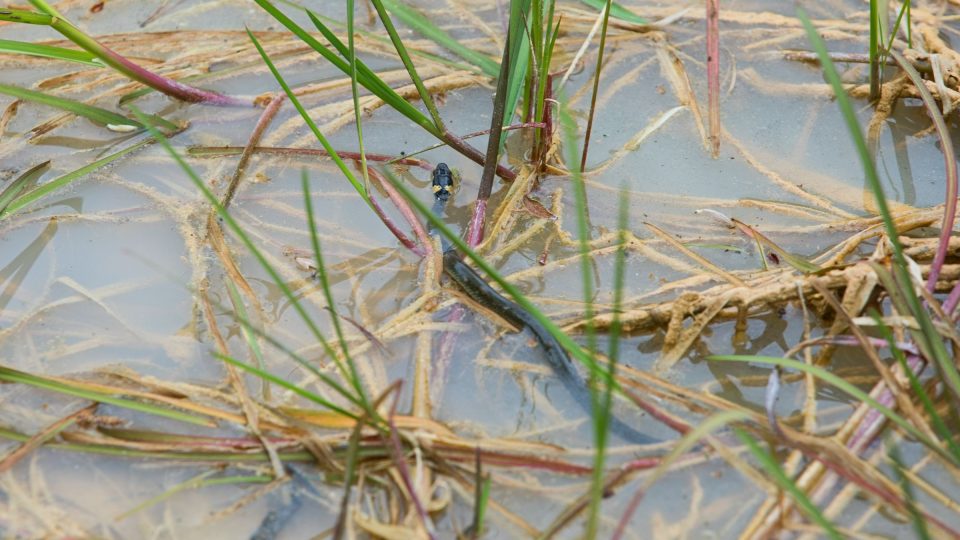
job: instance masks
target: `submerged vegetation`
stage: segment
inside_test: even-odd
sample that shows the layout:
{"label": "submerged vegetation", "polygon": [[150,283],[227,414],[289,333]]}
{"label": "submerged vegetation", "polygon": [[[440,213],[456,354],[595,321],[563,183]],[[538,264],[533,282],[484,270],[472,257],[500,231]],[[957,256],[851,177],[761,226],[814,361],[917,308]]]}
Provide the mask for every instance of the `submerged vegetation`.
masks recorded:
{"label": "submerged vegetation", "polygon": [[[872,2],[866,13],[744,12],[707,0],[704,7],[641,9],[608,1],[511,0],[453,14],[400,0],[348,1],[317,13],[296,2],[254,0],[247,28],[204,32],[151,30],[155,20],[197,14],[163,2],[136,33],[92,37],[99,13],[77,3],[30,0],[33,9],[0,8],[4,68],[0,153],[10,164],[0,195],[0,231],[22,250],[5,258],[0,303],[0,450],[0,531],[4,537],[67,536],[123,537],[145,528],[177,533],[161,509],[189,493],[228,493],[194,526],[222,525],[258,503],[259,518],[221,536],[271,538],[288,534],[406,538],[555,537],[667,538],[706,530],[719,537],[914,535],[919,538],[960,537],[959,481],[960,240],[953,236],[958,190],[954,148],[960,57],[943,38],[955,17],[906,2]],[[786,157],[735,135],[747,109],[729,110],[737,79],[750,96],[801,96],[819,111],[801,129],[810,140],[818,122],[832,126],[831,141],[853,141],[845,158],[863,178],[863,190],[812,170],[787,173]],[[56,460],[83,453],[145,465],[137,474],[171,470],[178,482],[144,488],[104,515],[46,487],[63,475]],[[942,155],[943,204],[918,205],[909,180],[881,170],[883,138],[900,121]],[[702,197],[634,171],[658,136],[717,176]],[[425,178],[443,160],[463,169],[456,199],[471,201],[440,216]],[[730,60],[762,47],[814,83],[779,82]],[[448,279],[453,252],[496,288],[504,303],[492,307]],[[543,360],[556,343],[590,396],[588,412],[567,404],[569,385]],[[59,238],[99,225],[112,226],[108,253],[80,253]],[[94,262],[91,279],[44,260],[61,250]],[[178,307],[151,281],[159,275],[188,292]],[[115,252],[150,269],[146,280],[117,267]],[[119,202],[99,200],[98,186],[118,188]],[[621,440],[623,423],[650,439]],[[171,228],[184,249],[164,252]],[[509,327],[519,319],[550,338]],[[502,319],[497,310],[522,309],[521,317]]]}

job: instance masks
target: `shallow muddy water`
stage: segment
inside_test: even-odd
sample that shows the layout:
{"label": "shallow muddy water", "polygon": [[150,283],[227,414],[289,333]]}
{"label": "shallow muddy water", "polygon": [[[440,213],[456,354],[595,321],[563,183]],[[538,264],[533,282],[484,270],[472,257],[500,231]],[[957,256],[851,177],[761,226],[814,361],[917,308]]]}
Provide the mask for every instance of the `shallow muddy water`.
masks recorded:
{"label": "shallow muddy water", "polygon": [[[671,301],[724,282],[651,231],[654,225],[722,269],[747,280],[767,265],[789,277],[789,265],[758,253],[757,246],[713,217],[715,211],[748,224],[791,252],[823,264],[840,242],[863,229],[875,210],[842,120],[817,65],[783,60],[781,49],[810,49],[788,2],[725,2],[722,22],[722,143],[716,159],[704,145],[707,113],[702,9],[694,7],[657,32],[611,29],[586,172],[595,310],[609,314],[613,303],[613,237],[621,192],[630,202],[625,309]],[[594,441],[589,416],[552,371],[528,333],[516,333],[461,297],[390,233],[329,159],[262,152],[251,158],[230,211],[326,337],[336,343],[320,282],[291,251],[311,249],[300,178],[306,172],[335,305],[366,393],[376,397],[401,380],[397,414],[421,418],[424,450],[410,453],[409,465],[426,485],[439,538],[451,538],[473,520],[473,447],[529,459],[516,468],[492,460],[483,468],[492,475],[488,538],[528,537],[549,527],[589,486],[590,475],[532,465],[533,459],[589,467]],[[153,143],[0,220],[0,355],[3,366],[38,376],[67,377],[154,393],[242,415],[219,351],[219,335],[233,358],[256,364],[230,295],[240,274],[250,290],[238,292],[255,327],[337,379],[331,360],[288,298],[234,233],[226,232],[232,264],[219,257],[208,238],[209,204],[162,147]],[[97,408],[98,420],[56,440],[88,447],[38,449],[0,477],[0,535],[5,537],[242,538],[251,536],[267,514],[299,498],[302,509],[286,521],[277,538],[308,538],[334,528],[343,496],[342,475],[295,466],[310,483],[267,484],[272,468],[261,458],[241,462],[106,455],[89,451],[120,439],[110,426],[209,437],[250,437],[239,416],[202,427],[107,404]],[[114,2],[93,14],[83,2],[61,2],[64,15],[118,52],[175,78],[202,75],[195,85],[248,97],[279,90],[242,28],[254,29],[292,87],[318,86],[301,99],[336,150],[358,151],[348,80],[251,2]],[[620,359],[626,377],[657,407],[696,426],[705,416],[667,386],[712,394],[762,414],[769,365],[707,361],[709,354],[782,355],[804,337],[803,309],[798,301],[761,309],[740,328],[728,316],[709,325],[671,365],[663,365],[668,325],[642,327],[622,337]],[[572,326],[584,313],[573,190],[568,175],[545,175],[530,195],[559,218],[547,220],[520,204],[509,209],[508,229],[490,231],[480,254],[582,344],[587,338]],[[694,451],[648,492],[631,518],[626,538],[735,537],[769,495],[716,453]],[[23,102],[0,134],[0,180],[10,180],[41,161],[52,160],[46,182],[148,138],[145,134],[122,135],[39,104]],[[943,157],[919,100],[905,99],[880,131],[876,155],[887,195],[901,212],[943,203]],[[263,110],[182,104],[153,93],[132,102],[137,108],[189,126],[170,142],[212,189],[221,194],[238,165],[238,154],[203,156],[200,147],[244,146]],[[115,110],[120,97],[140,87],[105,69],[2,54],[2,83],[46,91]],[[415,57],[449,130],[462,135],[489,128],[493,82],[482,75]],[[0,384],[0,428],[31,436],[91,402],[24,384]],[[429,206],[430,167],[445,161],[463,180],[443,219],[461,232],[466,228],[483,168],[442,146],[416,155],[426,165],[390,169]],[[499,58],[500,20],[494,4],[452,1],[414,3],[467,45]],[[438,142],[397,112],[371,104],[362,121],[366,152],[396,156],[418,152]],[[659,443],[639,445],[613,434],[610,470],[667,453],[679,434],[620,398],[613,413]],[[829,21],[831,51],[865,51],[866,8],[856,2],[831,2],[810,11],[815,21]],[[342,405],[347,403],[279,349],[255,338],[263,352],[264,370]],[[372,479],[356,502],[355,533],[374,536],[400,510]],[[285,103],[259,143],[263,147],[321,148],[294,108]],[[910,525],[887,518],[868,500],[855,500],[833,519],[852,530],[897,536]],[[246,375],[245,384],[266,422],[287,408],[320,409],[293,392]],[[565,68],[593,25],[594,10],[566,1],[556,64]],[[596,41],[562,91],[584,135]],[[631,474],[604,502],[600,537],[608,537],[648,473]],[[398,60],[382,44],[362,36],[357,40],[365,61],[397,86],[409,84]],[[834,430],[852,411],[846,395],[818,386],[819,430]],[[867,389],[876,381],[860,355],[840,349],[831,368]],[[802,379],[788,379],[775,410],[783,417],[800,414],[808,397]],[[277,438],[302,428],[340,453],[350,429],[312,426],[301,418]],[[59,36],[46,27],[0,26],[0,38],[53,43]],[[432,436],[457,440],[459,453],[442,467],[430,465]],[[528,181],[523,135],[511,131],[506,159]],[[654,21],[681,8],[623,2]],[[404,29],[410,47],[454,59],[452,55]],[[510,184],[496,180],[490,208],[510,199]],[[339,1],[312,7],[337,21],[346,19]],[[866,67],[841,63],[847,81],[863,83]],[[189,481],[248,476],[250,481],[197,486]],[[404,219],[380,190],[375,196],[402,228]],[[728,433],[719,435],[733,455],[746,452]],[[583,526],[577,520],[558,535],[579,538]],[[126,448],[144,452],[161,449],[139,439]],[[859,99],[860,123],[867,125],[873,110]],[[0,438],[0,453],[16,449],[17,442]],[[56,118],[56,125],[40,136],[33,129]],[[870,254],[869,241],[846,260]],[[829,325],[812,318],[815,336]],[[15,100],[0,94],[0,111]],[[483,135],[470,143],[486,149]]]}

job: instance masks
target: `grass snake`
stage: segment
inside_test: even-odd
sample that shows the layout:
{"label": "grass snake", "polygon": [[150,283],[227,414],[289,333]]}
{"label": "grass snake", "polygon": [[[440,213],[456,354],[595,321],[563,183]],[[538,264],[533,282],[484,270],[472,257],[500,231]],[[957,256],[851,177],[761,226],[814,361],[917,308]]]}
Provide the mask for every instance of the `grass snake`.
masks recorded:
{"label": "grass snake", "polygon": [[[492,287],[472,268],[464,262],[461,256],[447,239],[441,236],[443,272],[462,289],[467,296],[520,330],[528,329],[542,349],[552,369],[579,406],[592,416],[592,403],[588,382],[574,364],[567,352],[554,336],[534,317],[522,307],[503,296]],[[432,210],[435,215],[442,216],[447,202],[452,194],[454,183],[452,172],[446,164],[440,162],[432,173],[432,186],[435,200]],[[611,432],[627,441],[639,444],[657,442],[653,438],[640,432],[625,422],[611,414],[608,424]],[[431,230],[431,234],[436,234],[436,230]]]}

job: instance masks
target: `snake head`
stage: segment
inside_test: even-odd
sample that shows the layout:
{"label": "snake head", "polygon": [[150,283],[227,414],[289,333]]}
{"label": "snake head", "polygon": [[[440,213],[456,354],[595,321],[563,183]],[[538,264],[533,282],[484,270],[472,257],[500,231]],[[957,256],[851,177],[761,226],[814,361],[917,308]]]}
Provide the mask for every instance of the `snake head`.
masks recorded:
{"label": "snake head", "polygon": [[432,187],[435,198],[442,201],[447,201],[453,192],[454,186],[454,178],[451,169],[444,163],[439,163],[434,170],[432,174]]}

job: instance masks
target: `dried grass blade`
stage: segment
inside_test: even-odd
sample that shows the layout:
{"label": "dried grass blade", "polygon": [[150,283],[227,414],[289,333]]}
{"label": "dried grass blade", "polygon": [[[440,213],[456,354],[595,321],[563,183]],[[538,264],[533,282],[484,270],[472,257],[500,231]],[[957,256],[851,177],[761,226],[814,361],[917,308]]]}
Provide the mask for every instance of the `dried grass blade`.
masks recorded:
{"label": "dried grass blade", "polygon": [[789,493],[794,500],[808,517],[817,524],[828,537],[834,540],[842,540],[844,537],[836,528],[822,513],[810,499],[785,472],[781,467],[776,457],[761,447],[752,436],[743,430],[734,427],[734,431],[740,440],[745,444],[767,473],[780,487]]}
{"label": "dried grass blade", "polygon": [[694,252],[671,236],[670,234],[649,222],[644,222],[645,225],[660,238],[668,243],[676,249],[702,266],[710,272],[722,278],[732,285],[739,287],[747,286],[745,283],[734,275],[717,266],[705,258]]}
{"label": "dried grass blade", "polygon": [[637,489],[620,519],[616,530],[613,536],[615,540],[621,538],[625,532],[632,516],[644,496],[653,484],[670,471],[670,466],[700,441],[706,438],[712,433],[730,424],[747,420],[751,417],[749,413],[738,410],[727,410],[715,414],[706,419],[683,436]]}
{"label": "dried grass blade", "polygon": [[811,375],[833,386],[857,400],[863,402],[892,422],[909,433],[928,448],[952,463],[960,463],[953,455],[948,452],[901,416],[852,384],[825,369],[786,358],[742,355],[713,355],[706,358],[711,361],[751,362],[771,365],[789,369],[794,369]]}
{"label": "dried grass blade", "polygon": [[11,469],[15,464],[64,430],[74,425],[77,421],[90,415],[99,406],[95,403],[82,408],[65,417],[58,420],[45,428],[25,442],[20,446],[7,454],[0,462],[0,473],[3,473]]}
{"label": "dried grass blade", "polygon": [[742,232],[775,253],[792,267],[799,271],[807,274],[819,272],[823,269],[814,263],[802,257],[789,253],[767,237],[752,227],[732,217],[731,222]]}

